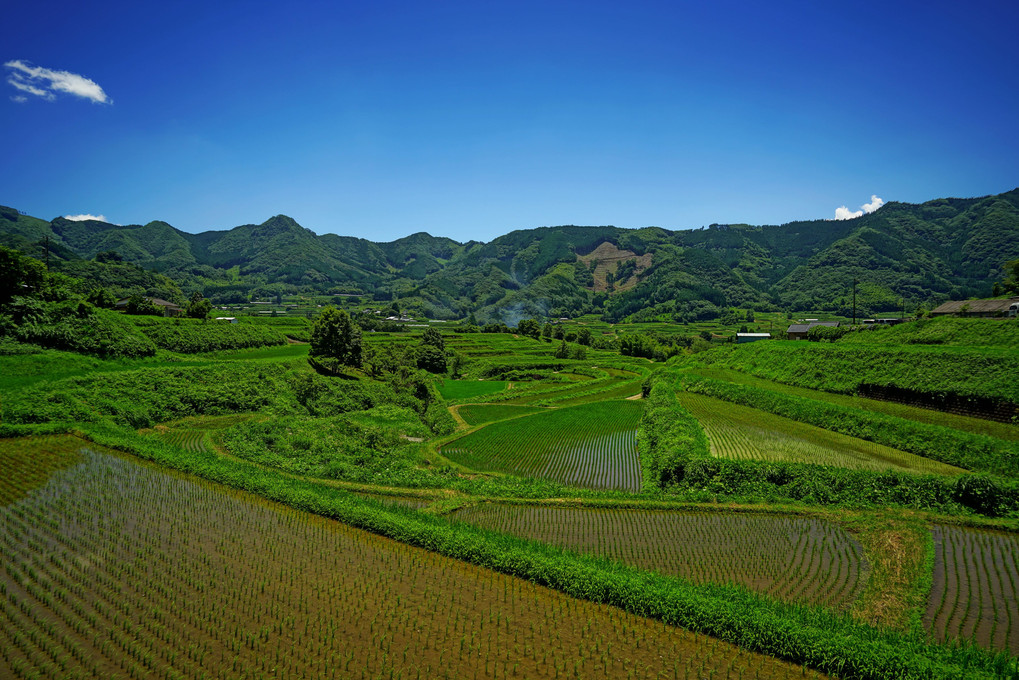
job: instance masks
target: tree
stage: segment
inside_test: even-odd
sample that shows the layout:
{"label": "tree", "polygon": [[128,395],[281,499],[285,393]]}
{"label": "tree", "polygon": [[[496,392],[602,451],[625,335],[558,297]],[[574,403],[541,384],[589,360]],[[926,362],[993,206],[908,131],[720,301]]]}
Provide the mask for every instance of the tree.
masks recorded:
{"label": "tree", "polygon": [[43,264],[37,260],[22,255],[16,250],[0,246],[0,304],[5,304],[16,296],[39,296],[46,280],[46,270]]}
{"label": "tree", "polygon": [[433,328],[429,328],[423,333],[418,353],[417,366],[422,369],[432,373],[445,373],[447,369],[444,340],[440,332]]}
{"label": "tree", "polygon": [[101,263],[119,263],[123,262],[123,257],[117,252],[113,250],[106,251],[97,253],[95,257],[95,261]]}
{"label": "tree", "polygon": [[536,339],[539,339],[541,335],[541,325],[537,320],[531,319],[525,319],[518,322],[517,329],[519,334]]}
{"label": "tree", "polygon": [[360,367],[362,363],[362,343],[360,327],[354,324],[346,311],[327,305],[316,318],[312,330],[310,355],[335,359],[345,366]]}
{"label": "tree", "polygon": [[92,288],[88,294],[86,300],[97,307],[106,308],[112,308],[116,305],[117,299],[104,287],[98,286]]}
{"label": "tree", "polygon": [[134,315],[149,315],[162,316],[162,311],[152,303],[150,299],[144,297],[138,294],[133,294],[127,301],[125,310],[127,314]]}
{"label": "tree", "polygon": [[207,318],[212,309],[212,305],[210,301],[204,298],[201,292],[196,291],[191,297],[186,312],[186,316],[193,318],[197,318],[202,319]]}
{"label": "tree", "polygon": [[585,327],[580,329],[577,334],[577,342],[582,345],[586,346],[590,346],[592,343],[592,334],[591,330]]}
{"label": "tree", "polygon": [[429,345],[434,347],[441,351],[445,351],[445,345],[444,340],[440,332],[433,328],[427,328],[423,333],[421,341],[422,345]]}
{"label": "tree", "polygon": [[1001,288],[1007,293],[1015,294],[1019,294],[1019,258],[1006,263],[1004,267],[1005,273],[1005,278],[1001,284]]}
{"label": "tree", "polygon": [[745,321],[748,323],[753,323],[755,320],[755,315],[754,310],[748,309],[745,316]]}
{"label": "tree", "polygon": [[561,343],[554,353],[554,357],[559,359],[563,359],[568,358],[570,353],[568,344],[564,338]]}

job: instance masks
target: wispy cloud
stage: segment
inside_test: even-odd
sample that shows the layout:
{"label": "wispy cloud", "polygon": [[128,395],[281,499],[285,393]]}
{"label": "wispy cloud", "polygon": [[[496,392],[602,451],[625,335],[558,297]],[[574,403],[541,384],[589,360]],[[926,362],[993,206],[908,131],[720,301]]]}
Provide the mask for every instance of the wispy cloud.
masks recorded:
{"label": "wispy cloud", "polygon": [[81,221],[92,220],[110,223],[104,215],[79,214],[77,215],[68,215],[64,216],[66,220],[75,221]]}
{"label": "wispy cloud", "polygon": [[886,201],[873,194],[870,203],[863,204],[860,209],[856,211],[851,211],[845,206],[838,207],[835,211],[835,220],[842,220],[853,219],[861,216],[866,213],[868,214],[877,211]]}
{"label": "wispy cloud", "polygon": [[22,93],[12,97],[13,102],[24,103],[29,99],[26,95],[33,95],[48,101],[55,100],[59,92],[90,100],[95,103],[112,104],[112,101],[98,84],[85,77],[71,72],[54,70],[34,66],[20,60],[13,60],[3,64],[10,72],[6,81]]}

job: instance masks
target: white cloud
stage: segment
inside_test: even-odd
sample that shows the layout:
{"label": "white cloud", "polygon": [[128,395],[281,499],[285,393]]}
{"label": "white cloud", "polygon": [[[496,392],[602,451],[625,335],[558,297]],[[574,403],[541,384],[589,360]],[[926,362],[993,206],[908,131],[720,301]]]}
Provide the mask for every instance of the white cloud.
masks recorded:
{"label": "white cloud", "polygon": [[68,215],[64,216],[66,220],[75,221],[81,221],[92,220],[104,222],[109,222],[105,216],[101,215],[81,214],[76,215]]}
{"label": "white cloud", "polygon": [[[56,93],[66,93],[98,103],[112,103],[112,101],[97,83],[80,75],[66,71],[59,71],[33,66],[20,60],[12,60],[3,65],[11,71],[6,82],[22,92],[50,101],[56,100]],[[24,102],[27,98],[19,94],[22,99],[14,98],[14,101]]]}
{"label": "white cloud", "polygon": [[854,211],[850,211],[846,206],[838,207],[835,212],[835,220],[844,220],[853,219],[861,216],[864,214],[862,210]]}
{"label": "white cloud", "polygon": [[865,204],[861,206],[864,211],[869,214],[874,212],[878,210],[885,202],[884,200],[873,194],[871,198],[871,203]]}
{"label": "white cloud", "polygon": [[871,202],[861,206],[861,209],[854,211],[849,210],[845,205],[836,208],[834,220],[845,220],[857,218],[867,213],[868,214],[877,211],[885,202],[884,200],[875,195],[871,195]]}
{"label": "white cloud", "polygon": [[28,100],[28,98],[22,95],[16,95],[10,97],[11,101],[13,101],[17,103],[26,103]]}

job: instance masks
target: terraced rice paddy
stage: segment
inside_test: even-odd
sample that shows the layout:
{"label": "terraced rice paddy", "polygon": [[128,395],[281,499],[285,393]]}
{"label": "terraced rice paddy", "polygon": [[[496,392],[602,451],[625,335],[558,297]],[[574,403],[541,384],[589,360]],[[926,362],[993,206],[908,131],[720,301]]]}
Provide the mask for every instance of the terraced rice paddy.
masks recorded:
{"label": "terraced rice paddy", "polygon": [[926,627],[939,640],[956,638],[973,641],[982,646],[1019,654],[1019,535],[947,526],[934,526],[933,531],[935,554],[933,586],[924,621]]}
{"label": "terraced rice paddy", "polygon": [[522,506],[482,504],[457,511],[453,517],[462,521],[579,551],[607,557],[638,567],[682,577],[697,583],[735,583],[782,600],[825,606],[844,611],[863,590],[868,573],[861,546],[840,527],[815,519],[768,515]]}
{"label": "terraced rice paddy", "polygon": [[455,380],[443,380],[438,383],[438,389],[443,398],[447,400],[456,400],[467,399],[483,395],[496,393],[505,390],[508,383],[504,381]]}
{"label": "terraced rice paddy", "polygon": [[46,483],[47,479],[56,471],[74,464],[80,460],[78,453],[84,440],[67,435],[26,438],[0,439],[0,506],[9,504],[22,497],[33,489]]}
{"label": "terraced rice paddy", "polygon": [[535,413],[541,411],[541,407],[533,407],[503,404],[473,404],[461,406],[458,411],[459,415],[470,425],[477,425]]}
{"label": "terraced rice paddy", "polygon": [[207,434],[203,431],[194,429],[180,429],[168,433],[162,436],[164,440],[187,451],[198,452],[208,450]]}
{"label": "terraced rice paddy", "polygon": [[606,677],[763,678],[823,677],[798,667],[600,605],[573,599],[540,587],[210,484],[90,450],[78,466],[57,472],[46,485],[0,510],[0,678],[324,678]]}
{"label": "terraced rice paddy", "polygon": [[640,419],[641,405],[638,401],[595,402],[581,407],[555,409],[522,418],[493,423],[456,440],[441,449],[442,454],[467,467],[480,471],[509,473],[529,477],[539,477],[566,484],[598,489],[639,490],[641,481],[640,463],[636,448],[635,433]]}
{"label": "terraced rice paddy", "polygon": [[827,465],[851,469],[894,470],[947,475],[958,475],[965,471],[953,466],[871,442],[826,430],[744,406],[689,392],[680,392],[678,396],[681,404],[691,412],[702,425],[710,441],[712,456],[742,460],[781,461]]}

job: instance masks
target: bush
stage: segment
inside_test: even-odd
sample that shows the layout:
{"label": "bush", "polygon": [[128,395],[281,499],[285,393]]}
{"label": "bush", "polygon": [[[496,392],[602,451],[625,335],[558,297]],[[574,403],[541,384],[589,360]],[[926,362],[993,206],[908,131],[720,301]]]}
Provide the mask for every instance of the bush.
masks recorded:
{"label": "bush", "polygon": [[287,341],[285,335],[277,328],[268,326],[244,325],[196,319],[175,319],[171,320],[160,320],[140,326],[143,333],[154,342],[157,347],[179,353],[197,353],[223,350],[284,345]]}

